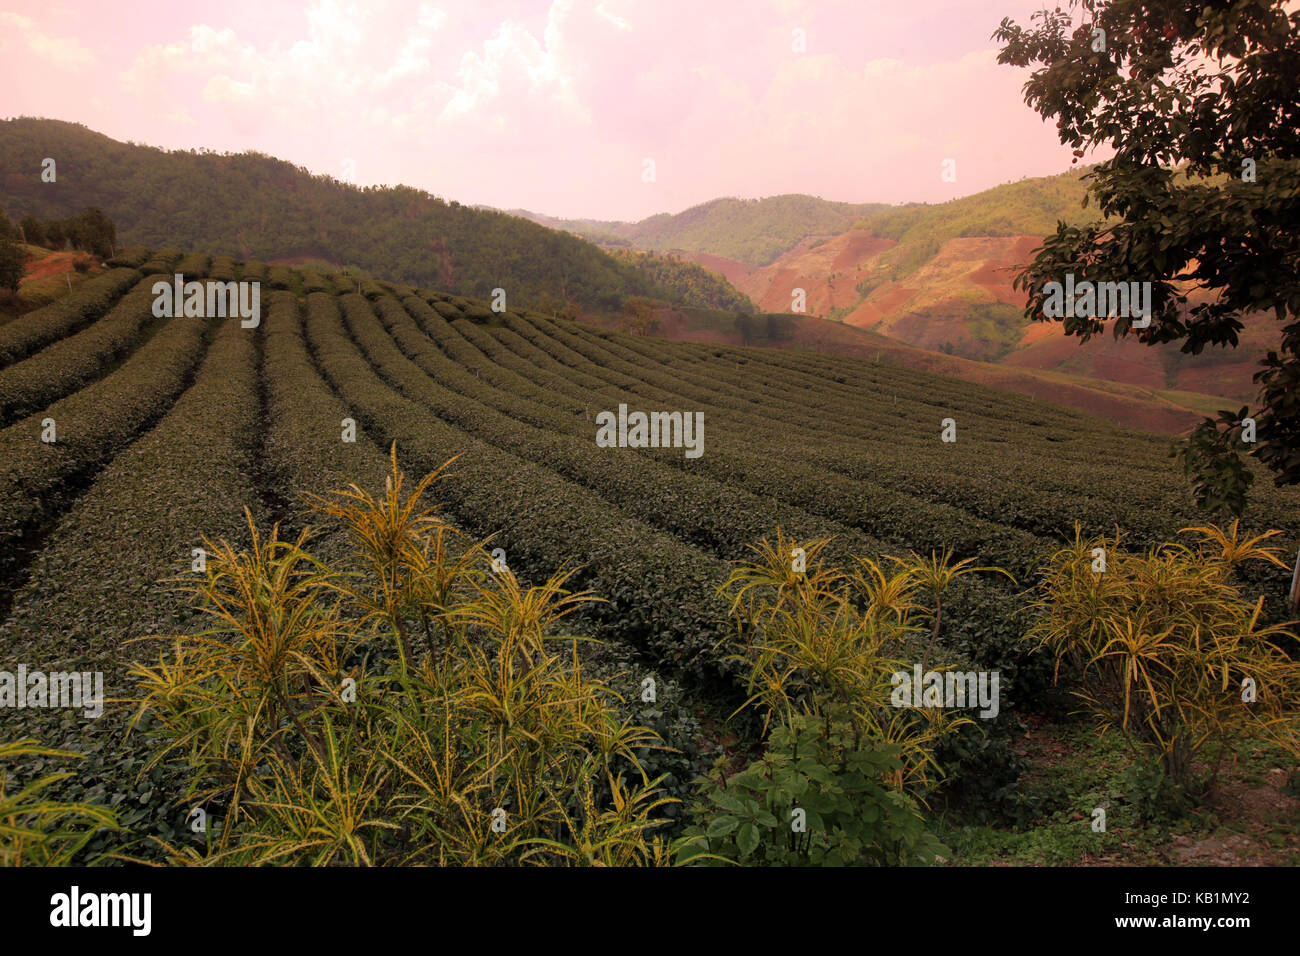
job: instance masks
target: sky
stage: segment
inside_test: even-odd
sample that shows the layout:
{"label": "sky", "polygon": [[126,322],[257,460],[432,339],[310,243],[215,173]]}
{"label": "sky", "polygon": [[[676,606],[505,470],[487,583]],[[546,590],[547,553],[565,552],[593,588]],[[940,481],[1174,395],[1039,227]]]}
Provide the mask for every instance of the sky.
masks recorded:
{"label": "sky", "polygon": [[798,192],[848,202],[939,202],[1026,177],[1070,169],[1071,152],[1021,98],[1027,71],[997,64],[992,34],[1004,16],[1026,26],[1042,0],[456,0],[145,2],[141,0],[0,0],[0,117],[41,116],[76,122],[116,139],[172,149],[263,152],[358,185],[409,184],[451,200],[577,218],[636,220],[724,196],[751,198]]}

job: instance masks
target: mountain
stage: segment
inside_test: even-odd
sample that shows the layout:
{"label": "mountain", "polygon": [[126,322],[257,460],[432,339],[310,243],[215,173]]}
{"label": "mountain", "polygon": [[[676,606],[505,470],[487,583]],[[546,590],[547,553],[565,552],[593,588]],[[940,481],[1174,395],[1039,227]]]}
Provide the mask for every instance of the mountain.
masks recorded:
{"label": "mountain", "polygon": [[[469,207],[407,186],[359,188],[264,155],[163,150],[114,140],[77,124],[33,118],[0,121],[0,169],[4,169],[2,205],[14,221],[29,213],[43,220],[67,216],[95,205],[116,222],[119,243],[209,249],[212,253],[290,263],[317,261],[381,274],[408,283],[432,285],[465,295],[491,298],[496,287],[506,290],[507,300],[535,306],[572,301],[585,310],[618,310],[628,296],[646,296],[682,304],[727,308],[745,300],[723,281],[696,271],[693,265],[613,257],[587,242],[504,213]],[[42,158],[56,157],[56,182],[41,182]]]}
{"label": "mountain", "polygon": [[1058,323],[1030,323],[1023,318],[1024,294],[1011,287],[1016,274],[1060,220],[1076,226],[1098,220],[1097,210],[1083,206],[1086,170],[1008,184],[942,204],[875,208],[834,234],[803,237],[766,264],[755,266],[723,252],[744,239],[682,255],[725,277],[765,312],[791,312],[795,290],[803,289],[808,314],[876,332],[904,344],[980,362],[1135,386],[1140,389],[1200,393],[1243,402],[1255,397],[1253,375],[1264,352],[1278,343],[1278,329],[1269,315],[1246,316],[1240,345],[1234,349],[1209,349],[1197,356],[1105,336],[1084,345],[1064,335]]}
{"label": "mountain", "polygon": [[791,194],[759,199],[720,198],[693,207],[675,215],[659,214],[635,223],[581,219],[559,219],[523,210],[511,210],[515,214],[554,229],[567,231],[605,245],[623,245],[645,250],[666,250],[717,255],[753,267],[764,266],[807,237],[843,231],[861,217],[890,208],[880,204],[857,204],[827,201],[814,196]]}

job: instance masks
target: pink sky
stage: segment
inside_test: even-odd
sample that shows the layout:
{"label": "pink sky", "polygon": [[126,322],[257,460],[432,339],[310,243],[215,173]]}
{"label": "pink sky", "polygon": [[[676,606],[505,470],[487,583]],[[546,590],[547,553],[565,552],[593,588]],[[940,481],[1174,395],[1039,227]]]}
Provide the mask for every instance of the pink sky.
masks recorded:
{"label": "pink sky", "polygon": [[[170,148],[260,151],[360,185],[407,183],[453,200],[573,217],[636,219],[728,195],[750,198],[797,192],[852,202],[942,201],[1022,178],[1069,169],[1071,153],[1021,100],[1027,72],[998,66],[991,34],[1005,15],[1023,24],[1042,3],[1025,0],[438,0],[321,1],[295,4],[258,0],[191,2],[5,0],[0,15],[0,116],[37,115],[78,122],[114,138]],[[941,181],[941,163],[956,160],[957,182]],[[654,161],[655,182],[643,182],[644,160]],[[804,31],[806,51],[794,51],[795,29]]]}

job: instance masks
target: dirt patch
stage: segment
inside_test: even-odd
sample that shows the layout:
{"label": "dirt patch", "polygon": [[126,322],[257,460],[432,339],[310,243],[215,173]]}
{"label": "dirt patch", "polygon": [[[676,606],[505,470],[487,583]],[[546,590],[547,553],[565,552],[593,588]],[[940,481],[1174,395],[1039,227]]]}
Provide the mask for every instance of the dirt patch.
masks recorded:
{"label": "dirt patch", "polygon": [[78,260],[85,264],[88,270],[98,265],[97,259],[87,253],[78,251],[66,251],[64,252],[52,252],[42,258],[29,260],[25,266],[23,282],[34,281],[75,271]]}

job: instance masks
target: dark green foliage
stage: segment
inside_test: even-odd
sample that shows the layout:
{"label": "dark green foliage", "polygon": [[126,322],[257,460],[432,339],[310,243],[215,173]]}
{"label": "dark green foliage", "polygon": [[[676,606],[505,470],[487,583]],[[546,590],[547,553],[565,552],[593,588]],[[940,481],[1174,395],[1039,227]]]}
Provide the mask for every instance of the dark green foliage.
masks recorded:
{"label": "dark green foliage", "polygon": [[11,239],[0,236],[0,290],[17,291],[23,277],[25,262],[25,258],[19,244]]}
{"label": "dark green foliage", "polygon": [[272,290],[295,290],[296,283],[293,272],[287,266],[273,265],[268,268],[267,276],[265,280]]}
{"label": "dark green foliage", "polygon": [[[765,755],[742,772],[724,780],[717,774],[704,804],[693,809],[697,825],[685,832],[707,838],[701,848],[749,866],[930,865],[950,853],[929,831],[917,804],[909,797],[880,783],[882,777],[903,767],[897,747],[853,731],[848,720],[812,715],[796,717],[791,728],[780,726],[773,729]],[[797,810],[803,811],[804,831],[796,831]]]}
{"label": "dark green foliage", "polygon": [[[6,426],[23,417],[44,408],[53,401],[76,390],[95,378],[137,343],[153,319],[151,310],[154,298],[150,288],[154,280],[166,277],[152,276],[138,284],[103,316],[78,333],[62,338],[23,361],[0,370],[0,426]],[[54,305],[70,301],[66,297]]]}
{"label": "dark green foliage", "polygon": [[[259,415],[256,335],[228,321],[215,330],[212,346],[189,388],[172,405],[166,392],[153,393],[157,407],[171,407],[155,426],[97,471],[95,485],[59,515],[59,524],[36,559],[30,584],[19,593],[11,616],[0,628],[0,661],[50,661],[63,654],[82,667],[104,670],[106,696],[126,687],[125,666],[131,659],[150,659],[150,648],[125,643],[157,628],[198,629],[209,626],[205,616],[192,609],[190,596],[171,590],[173,575],[190,572],[191,548],[202,546],[204,534],[242,542],[242,508],[258,502],[253,480]],[[108,705],[101,719],[88,721],[71,711],[22,712],[43,739],[62,741],[87,757],[61,791],[64,799],[83,799],[114,807],[136,841],[128,851],[148,854],[147,835],[173,840],[187,836],[186,767],[145,767],[149,751],[125,743],[129,708]],[[152,369],[145,365],[128,379],[145,391],[190,357],[154,351]],[[102,833],[90,849],[123,850],[123,836]],[[203,324],[188,320],[168,323],[173,335],[196,336]],[[112,415],[111,394],[102,391],[104,415]]]}
{"label": "dark green foliage", "polygon": [[182,257],[176,264],[174,268],[175,272],[181,274],[186,281],[207,277],[211,257],[205,254],[189,254]]}
{"label": "dark green foliage", "polygon": [[128,268],[115,268],[80,285],[70,293],[41,308],[26,314],[0,328],[0,369],[24,358],[48,344],[73,333],[106,313],[123,293],[141,279],[141,272]]}
{"label": "dark green foliage", "polygon": [[[166,410],[184,386],[201,353],[205,329],[203,323],[182,320],[169,322],[113,374],[0,431],[0,459],[6,466],[0,477],[0,586],[22,558],[18,545],[47,521],[62,512],[63,498],[69,487],[127,445]],[[56,443],[40,442],[43,419],[52,417],[57,427]]]}
{"label": "dark green foliage", "polygon": [[69,242],[75,250],[89,252],[101,258],[107,258],[113,254],[116,232],[114,224],[101,209],[92,206],[75,216],[43,222],[30,213],[21,220],[21,227],[27,243],[60,251]]}
{"label": "dark green foliage", "polygon": [[675,301],[691,306],[732,311],[751,310],[755,307],[748,297],[738,291],[724,277],[701,266],[671,253],[660,255],[629,250],[615,250],[611,254],[617,259],[631,263],[661,286],[677,293]]}
{"label": "dark green foliage", "polygon": [[298,272],[301,279],[301,290],[304,295],[314,292],[327,292],[331,291],[331,287],[321,275],[312,270],[305,269]]}
{"label": "dark green foliage", "polygon": [[[1076,281],[1151,281],[1152,325],[1136,334],[1145,345],[1181,342],[1182,351],[1197,355],[1207,346],[1235,346],[1247,312],[1273,312],[1284,325],[1280,351],[1270,352],[1259,374],[1259,442],[1249,451],[1273,471],[1278,484],[1300,483],[1300,202],[1300,117],[1294,80],[1300,69],[1300,13],[1270,0],[1232,0],[1207,6],[1199,0],[1071,0],[1068,9],[1035,13],[1031,30],[1004,19],[993,37],[1004,43],[999,62],[1034,71],[1025,87],[1025,101],[1044,118],[1056,118],[1060,139],[1079,155],[1096,146],[1113,147],[1115,155],[1092,169],[1089,194],[1108,221],[1084,225],[1060,223],[1015,282],[1028,296],[1025,316],[1042,316],[1046,284],[1073,273]],[[1223,456],[1241,453],[1227,442],[1205,442],[1205,430],[1235,425],[1207,420],[1187,455],[1205,450],[1203,500],[1237,510],[1244,506],[1242,470],[1224,471]],[[1105,327],[1094,317],[1066,317],[1064,331],[1085,341]],[[1116,338],[1135,332],[1123,317],[1112,325]],[[1105,32],[1106,49],[1094,49],[1094,27]],[[1189,290],[1207,293],[1189,307]]]}
{"label": "dark green foliage", "polygon": [[940,741],[935,751],[935,758],[946,774],[937,794],[947,808],[960,810],[966,817],[980,822],[1013,823],[1023,824],[1029,820],[1038,808],[1028,801],[1020,788],[1020,778],[1028,763],[1012,749],[1010,742],[1016,731],[1024,729],[1022,723],[1011,714],[1004,719],[994,722],[991,728],[980,722],[964,725]]}
{"label": "dark green foliage", "polygon": [[44,246],[46,242],[45,226],[33,216],[29,215],[24,217],[19,224],[22,236],[28,244],[40,246]]}
{"label": "dark green foliage", "polygon": [[1197,426],[1185,442],[1175,445],[1171,455],[1181,461],[1189,482],[1192,495],[1199,507],[1208,512],[1238,516],[1244,511],[1247,495],[1255,477],[1239,454],[1243,430],[1243,420],[1249,416],[1249,408],[1243,407],[1236,412],[1221,410],[1218,420],[1206,419]]}
{"label": "dark green foliage", "polygon": [[237,261],[231,256],[218,256],[213,258],[208,268],[207,277],[215,281],[224,282],[234,281],[237,277]]}
{"label": "dark green foliage", "polygon": [[375,280],[367,278],[361,281],[361,293],[368,301],[373,301],[392,296],[391,292],[382,284]]}
{"label": "dark green foliage", "polygon": [[102,258],[110,256],[114,253],[116,238],[116,227],[112,220],[98,207],[89,206],[80,215],[64,222],[64,228],[74,249],[90,252]]}
{"label": "dark green foliage", "polygon": [[497,317],[496,314],[487,308],[477,304],[472,304],[464,310],[464,317],[476,323],[481,324],[493,321]]}
{"label": "dark green foliage", "polygon": [[1136,761],[1124,770],[1120,778],[1125,802],[1134,809],[1137,819],[1144,823],[1173,823],[1182,818],[1192,804],[1192,798],[1185,789],[1171,779],[1156,766],[1146,762]]}
{"label": "dark green foliage", "polygon": [[174,274],[176,265],[181,261],[182,253],[175,249],[161,249],[155,251],[149,259],[139,266],[139,270],[147,274],[160,273],[169,275]]}
{"label": "dark green foliage", "polygon": [[62,251],[71,240],[70,230],[66,226],[64,221],[52,220],[45,225],[46,236],[46,246],[55,251]]}

